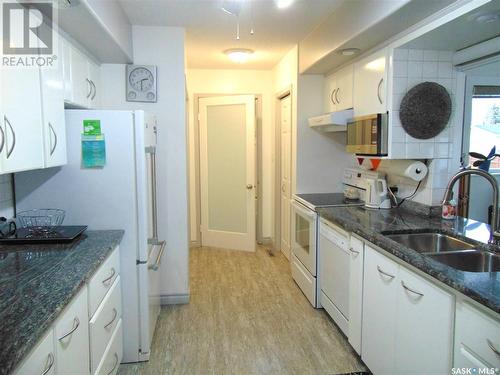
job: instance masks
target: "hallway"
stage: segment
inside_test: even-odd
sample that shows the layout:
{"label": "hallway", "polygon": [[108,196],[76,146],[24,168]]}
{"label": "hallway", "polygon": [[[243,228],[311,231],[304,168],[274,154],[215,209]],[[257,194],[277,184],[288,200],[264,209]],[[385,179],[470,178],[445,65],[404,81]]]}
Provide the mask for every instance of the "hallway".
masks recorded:
{"label": "hallway", "polygon": [[289,264],[282,254],[272,257],[260,246],[256,253],[250,253],[210,248],[195,248],[190,251],[190,277],[191,299],[189,304],[164,307],[160,315],[152,345],[153,349],[150,362],[142,364],[121,365],[119,375],[148,374],[337,374],[366,370],[364,366],[345,338],[324,311],[313,309],[291,278]]}

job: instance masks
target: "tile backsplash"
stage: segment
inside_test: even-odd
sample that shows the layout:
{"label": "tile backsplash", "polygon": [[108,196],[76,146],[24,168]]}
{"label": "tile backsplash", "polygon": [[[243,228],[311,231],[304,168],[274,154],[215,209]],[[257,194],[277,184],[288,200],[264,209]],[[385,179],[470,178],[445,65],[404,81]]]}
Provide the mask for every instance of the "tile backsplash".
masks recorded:
{"label": "tile backsplash", "polygon": [[[445,189],[450,178],[459,169],[459,156],[461,144],[462,124],[462,106],[459,101],[463,101],[462,95],[457,95],[459,88],[459,74],[452,64],[453,51],[446,51],[409,49],[398,49],[394,50],[393,66],[394,76],[392,102],[392,121],[392,149],[391,154],[393,159],[428,159],[429,174],[423,181],[412,201],[431,206],[440,205]],[[450,95],[452,102],[452,111],[450,119],[445,129],[436,137],[426,140],[416,139],[407,134],[401,126],[398,110],[402,99],[407,92],[417,84],[424,82],[435,82],[446,88]],[[398,185],[398,196],[402,198],[408,196],[414,192],[418,183],[409,179],[391,175],[390,170],[391,160],[385,160],[381,163],[386,172],[389,186]]]}
{"label": "tile backsplash", "polygon": [[10,218],[14,216],[14,206],[13,201],[12,182],[12,178],[13,178],[11,174],[4,175],[0,175],[0,215],[5,217]]}

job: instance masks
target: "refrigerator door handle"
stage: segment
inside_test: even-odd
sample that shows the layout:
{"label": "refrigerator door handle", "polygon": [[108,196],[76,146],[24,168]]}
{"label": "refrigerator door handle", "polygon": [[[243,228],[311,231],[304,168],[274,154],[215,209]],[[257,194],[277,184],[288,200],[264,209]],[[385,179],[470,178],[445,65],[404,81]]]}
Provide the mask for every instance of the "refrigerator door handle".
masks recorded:
{"label": "refrigerator door handle", "polygon": [[158,270],[160,265],[161,265],[161,259],[163,255],[166,245],[166,241],[162,241],[158,244],[161,245],[161,246],[156,259],[155,263],[151,265],[148,265],[148,270],[158,271],[156,270]]}
{"label": "refrigerator door handle", "polygon": [[153,237],[153,241],[158,242],[158,225],[157,198],[156,175],[156,147],[150,146],[145,149],[146,153],[150,154],[151,181],[151,188],[152,210]]}

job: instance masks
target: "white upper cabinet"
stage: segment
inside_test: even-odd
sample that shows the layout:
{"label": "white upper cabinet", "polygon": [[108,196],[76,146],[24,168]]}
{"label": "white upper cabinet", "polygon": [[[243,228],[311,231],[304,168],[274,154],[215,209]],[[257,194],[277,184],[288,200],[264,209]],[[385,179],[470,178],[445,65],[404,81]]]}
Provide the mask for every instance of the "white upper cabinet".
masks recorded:
{"label": "white upper cabinet", "polygon": [[325,112],[332,112],[352,108],[353,106],[353,65],[350,65],[326,77],[325,83],[324,96],[325,100],[324,104]]}
{"label": "white upper cabinet", "polygon": [[86,108],[97,108],[100,103],[100,67],[89,59],[86,55],[76,48],[70,45],[66,41],[66,48],[63,48],[65,87],[65,101],[71,105]]}
{"label": "white upper cabinet", "polygon": [[1,94],[2,109],[1,118],[1,125],[4,142],[0,141],[0,146],[3,142],[3,148],[0,154],[1,158],[2,173],[9,173],[33,169],[42,168],[44,163],[43,156],[43,140],[40,85],[40,69],[32,67],[28,68],[14,68],[2,71]]}
{"label": "white upper cabinet", "polygon": [[70,52],[70,61],[71,83],[71,98],[70,102],[73,104],[84,107],[88,107],[90,97],[92,93],[91,91],[92,87],[89,79],[88,78],[88,64],[86,56],[76,48],[71,47]]}
{"label": "white upper cabinet", "polygon": [[96,64],[90,61],[88,63],[88,78],[90,82],[91,88],[91,94],[89,98],[89,108],[95,108],[99,107],[100,103],[100,67]]}
{"label": "white upper cabinet", "polygon": [[[44,137],[44,167],[51,167],[63,165],[67,163],[64,105],[64,62],[59,61],[55,67],[41,69],[42,112],[43,127]],[[61,45],[59,51],[64,50]]]}
{"label": "white upper cabinet", "polygon": [[361,116],[378,113],[383,113],[387,111],[386,89],[387,85],[388,49],[385,48],[359,61],[354,64],[354,112],[355,116]]}

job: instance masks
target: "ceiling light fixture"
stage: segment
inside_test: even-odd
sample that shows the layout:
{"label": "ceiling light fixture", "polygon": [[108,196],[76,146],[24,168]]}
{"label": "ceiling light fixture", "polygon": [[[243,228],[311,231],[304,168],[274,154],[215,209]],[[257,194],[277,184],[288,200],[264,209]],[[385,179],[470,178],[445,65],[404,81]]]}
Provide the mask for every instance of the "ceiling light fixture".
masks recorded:
{"label": "ceiling light fixture", "polygon": [[500,10],[496,9],[498,10],[494,10],[488,11],[490,10],[475,13],[468,17],[469,19],[470,20],[475,21],[479,23],[489,23],[493,22],[498,21],[500,20]]}
{"label": "ceiling light fixture", "polygon": [[344,56],[352,56],[360,52],[361,50],[357,48],[346,48],[338,51],[338,53]]}
{"label": "ceiling light fixture", "polygon": [[288,7],[292,4],[294,0],[276,0],[276,6],[281,9],[287,8]]}
{"label": "ceiling light fixture", "polygon": [[247,62],[251,56],[254,52],[254,51],[250,49],[240,48],[234,48],[226,50],[223,52],[234,62],[241,64]]}

